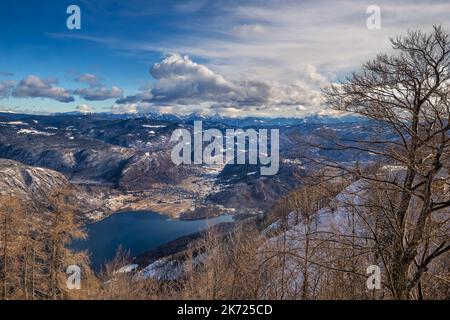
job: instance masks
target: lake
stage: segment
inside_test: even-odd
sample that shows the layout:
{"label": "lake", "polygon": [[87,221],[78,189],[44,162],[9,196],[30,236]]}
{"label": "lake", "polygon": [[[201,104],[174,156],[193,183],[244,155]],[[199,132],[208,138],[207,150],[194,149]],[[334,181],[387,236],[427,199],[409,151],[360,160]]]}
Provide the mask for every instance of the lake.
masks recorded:
{"label": "lake", "polygon": [[116,253],[116,249],[121,245],[133,256],[186,235],[198,232],[207,228],[208,226],[223,222],[229,222],[233,221],[233,216],[227,215],[223,215],[215,218],[192,220],[183,220],[171,219],[164,215],[153,212],[144,211],[146,212],[124,212],[116,213],[102,220],[86,226],[88,237],[86,240],[73,242],[72,247],[75,251],[82,250],[87,250],[90,252],[91,264],[94,270],[98,271],[103,263],[113,259]]}

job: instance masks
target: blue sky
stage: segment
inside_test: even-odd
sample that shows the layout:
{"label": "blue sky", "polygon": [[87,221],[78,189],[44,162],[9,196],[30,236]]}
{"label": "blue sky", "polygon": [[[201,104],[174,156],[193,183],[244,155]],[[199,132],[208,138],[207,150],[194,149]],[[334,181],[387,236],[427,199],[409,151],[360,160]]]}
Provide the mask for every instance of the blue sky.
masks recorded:
{"label": "blue sky", "polygon": [[[175,113],[201,112],[207,114],[219,113],[232,116],[257,115],[274,115],[289,116],[328,111],[321,101],[320,88],[343,76],[380,51],[390,51],[388,37],[406,32],[407,28],[429,30],[432,24],[442,23],[446,28],[450,24],[450,6],[449,1],[377,1],[381,11],[381,29],[371,30],[366,27],[367,9],[374,1],[218,1],[196,0],[174,1],[115,0],[107,1],[62,0],[22,1],[2,0],[0,6],[0,109],[28,112],[61,112],[78,110],[85,111],[139,112],[156,111]],[[66,8],[73,3],[81,8],[81,30],[68,30],[66,26]]]}

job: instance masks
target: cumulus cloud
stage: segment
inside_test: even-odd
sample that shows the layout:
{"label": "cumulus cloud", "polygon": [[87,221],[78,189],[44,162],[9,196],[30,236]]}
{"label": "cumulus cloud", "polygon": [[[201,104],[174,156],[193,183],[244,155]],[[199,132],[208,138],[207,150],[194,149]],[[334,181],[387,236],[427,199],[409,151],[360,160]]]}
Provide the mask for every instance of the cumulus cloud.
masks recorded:
{"label": "cumulus cloud", "polygon": [[316,67],[310,64],[308,64],[301,68],[301,73],[308,82],[317,85],[321,86],[325,86],[329,84],[329,79],[318,71]]}
{"label": "cumulus cloud", "polygon": [[5,81],[0,81],[0,99],[9,97],[13,88],[15,84],[15,82],[11,80],[3,80]]}
{"label": "cumulus cloud", "polygon": [[[323,83],[325,79],[314,67],[305,68],[304,77],[307,81],[298,81],[288,84],[281,84],[276,81],[241,80],[228,79],[204,65],[192,61],[188,56],[182,56],[175,53],[169,55],[151,67],[150,73],[157,81],[149,91],[126,97],[116,101],[116,105],[123,105],[132,106],[132,110],[143,111],[156,105],[171,109],[178,113],[198,111],[205,113],[211,112],[230,113],[236,114],[242,111],[269,114],[273,111],[294,113],[299,111],[299,104],[306,110],[314,110],[322,105],[321,95],[317,86]],[[120,110],[120,107],[116,106],[115,110]]]}
{"label": "cumulus cloud", "polygon": [[85,83],[92,87],[100,86],[102,81],[102,78],[96,75],[88,73],[85,73],[75,78],[74,81],[78,82]]}
{"label": "cumulus cloud", "polygon": [[[86,73],[74,79],[75,81],[85,83],[89,85],[87,88],[82,88],[71,90],[57,86],[59,82],[56,77],[52,77],[42,78],[35,75],[29,75],[23,79],[16,85],[14,81],[10,80],[6,80],[0,81],[0,98],[5,98],[11,95],[17,98],[47,98],[66,103],[75,101],[73,95],[77,95],[86,100],[93,101],[98,101],[112,99],[120,99],[123,95],[123,90],[116,86],[108,88],[101,83],[101,78],[95,75]],[[148,96],[144,95],[140,95],[138,101],[142,100]],[[89,106],[85,104],[79,106]]]}
{"label": "cumulus cloud", "polygon": [[73,91],[73,93],[88,101],[101,101],[111,99],[115,99],[122,98],[123,94],[123,90],[117,86],[112,86],[111,89],[107,87],[103,84],[103,78],[97,75],[89,73],[85,73],[76,77],[74,81],[87,84],[89,86],[86,88],[79,88]]}
{"label": "cumulus cloud", "polygon": [[150,102],[153,97],[152,93],[148,91],[142,91],[134,95],[129,95],[117,100],[116,103],[119,104],[127,104],[141,102]]}
{"label": "cumulus cloud", "polygon": [[54,85],[58,83],[58,80],[55,78],[50,78],[44,79],[34,75],[29,75],[18,83],[12,92],[12,96],[20,98],[34,98],[38,97],[51,99],[66,103],[74,101],[74,99],[69,90],[56,86]]}
{"label": "cumulus cloud", "polygon": [[[124,39],[71,34],[56,34],[52,36],[76,38],[107,45],[118,50],[130,50],[139,55],[146,52],[186,52],[207,62],[206,70],[179,57],[173,57],[154,70],[158,83],[143,96],[139,93],[119,100],[118,104],[134,103],[148,107],[147,102],[178,110],[194,109],[202,102],[217,99],[208,104],[219,110],[276,110],[307,111],[316,108],[320,103],[318,88],[330,79],[340,78],[378,53],[391,51],[389,37],[404,33],[409,29],[419,29],[428,31],[433,23],[442,23],[449,28],[450,1],[435,1],[399,0],[395,2],[384,0],[376,1],[382,11],[382,28],[378,30],[369,30],[366,25],[368,6],[374,3],[370,0],[354,1],[347,0],[293,1],[235,1],[185,1],[177,7],[179,11],[189,12],[206,9],[200,22],[197,15],[184,15],[182,23],[173,26],[177,32],[167,34],[160,39],[134,40],[128,37]],[[211,71],[213,75],[204,75],[202,71]],[[288,102],[283,108],[277,101]],[[190,68],[188,72],[182,68]]]}
{"label": "cumulus cloud", "polygon": [[376,3],[382,10],[382,28],[378,30],[369,30],[366,25],[366,21],[369,16],[365,9],[374,2],[370,0],[360,0],[356,6],[355,1],[345,0],[293,1],[243,1],[235,2],[213,1],[214,10],[209,10],[209,14],[203,18],[200,25],[194,17],[180,24],[180,29],[195,30],[188,37],[181,31],[177,37],[158,42],[152,41],[126,46],[131,50],[140,50],[172,52],[187,52],[208,61],[209,66],[228,78],[236,78],[246,74],[258,79],[268,79],[283,82],[296,80],[306,64],[314,65],[322,72],[331,73],[340,77],[353,70],[378,53],[391,50],[389,38],[404,33],[409,29],[429,30],[434,23],[444,23],[445,28],[449,26],[450,1],[444,1],[380,0]]}
{"label": "cumulus cloud", "polygon": [[220,75],[215,73],[203,65],[195,63],[187,56],[181,56],[178,54],[171,54],[160,62],[155,64],[150,70],[151,75],[159,81],[152,90],[153,101],[166,102],[176,102],[182,104],[188,104],[197,102],[199,100],[211,100],[222,101],[231,98],[231,96],[236,94],[236,89],[233,83],[229,82]]}
{"label": "cumulus cloud", "polygon": [[84,99],[86,100],[93,101],[99,101],[111,99],[116,99],[122,97],[123,93],[122,89],[116,86],[112,86],[112,88],[110,89],[106,87],[102,87],[96,88],[92,87],[86,88],[81,88],[74,90],[74,94],[78,95]]}
{"label": "cumulus cloud", "polygon": [[90,105],[86,104],[81,104],[77,106],[76,109],[80,112],[84,113],[88,113],[92,112],[92,107]]}

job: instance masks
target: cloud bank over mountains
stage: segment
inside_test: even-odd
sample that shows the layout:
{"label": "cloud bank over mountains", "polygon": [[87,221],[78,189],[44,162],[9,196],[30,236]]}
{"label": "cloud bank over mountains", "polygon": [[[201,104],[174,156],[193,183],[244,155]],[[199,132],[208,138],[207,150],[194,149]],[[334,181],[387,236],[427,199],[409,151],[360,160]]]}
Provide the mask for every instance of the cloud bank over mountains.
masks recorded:
{"label": "cloud bank over mountains", "polygon": [[76,107],[77,111],[78,111],[82,113],[89,113],[93,111],[91,106],[87,104],[81,104]]}
{"label": "cloud bank over mountains", "polygon": [[236,80],[227,78],[205,66],[195,62],[186,55],[182,56],[176,52],[168,55],[161,61],[153,65],[150,69],[150,73],[156,81],[152,88],[117,100],[112,110],[116,112],[141,112],[162,110],[167,112],[176,111],[182,113],[201,112],[205,114],[211,114],[218,113],[230,115],[238,115],[242,113],[269,114],[273,112],[289,114],[301,110],[317,111],[323,106],[320,91],[320,85],[327,83],[326,78],[318,73],[312,65],[305,69],[304,79],[295,81],[289,84],[282,84],[276,81],[245,79]]}
{"label": "cloud bank over mountains", "polygon": [[[170,53],[152,66],[149,71],[152,82],[150,86],[140,90],[134,94],[124,96],[124,90],[117,86],[107,87],[100,76],[89,73],[81,74],[72,79],[76,83],[86,86],[72,89],[61,87],[57,78],[52,77],[44,78],[34,75],[28,75],[17,83],[13,80],[0,80],[0,98],[46,98],[65,103],[74,102],[76,96],[87,101],[98,101],[115,100],[110,110],[116,113],[135,113],[158,112],[185,114],[196,112],[209,115],[218,114],[230,116],[253,115],[269,116],[273,114],[291,116],[300,113],[311,113],[318,112],[324,108],[321,96],[320,88],[328,84],[330,79],[323,75],[312,65],[305,65],[298,79],[289,83],[272,80],[261,80],[250,77],[242,77],[235,79],[225,76],[203,64],[195,62],[189,56],[176,53]],[[84,103],[79,103],[76,108],[81,112],[91,112],[93,108]]]}

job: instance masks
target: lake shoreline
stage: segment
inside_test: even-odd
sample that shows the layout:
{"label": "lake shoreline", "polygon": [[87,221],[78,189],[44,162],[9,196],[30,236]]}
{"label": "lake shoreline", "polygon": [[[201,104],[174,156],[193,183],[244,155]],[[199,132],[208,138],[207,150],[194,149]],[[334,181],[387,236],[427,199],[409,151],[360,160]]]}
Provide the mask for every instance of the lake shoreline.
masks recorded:
{"label": "lake shoreline", "polygon": [[234,216],[230,215],[224,215],[202,219],[193,219],[185,220],[175,219],[159,212],[149,211],[121,211],[115,212],[104,219],[98,221],[87,225],[85,227],[88,238],[84,240],[77,240],[72,243],[71,247],[76,251],[86,250],[89,252],[93,269],[99,270],[102,265],[106,262],[114,259],[117,248],[121,245],[127,252],[129,249],[131,258],[138,256],[184,237],[188,238],[198,233],[204,232],[211,226],[223,223],[230,223],[234,224]]}

